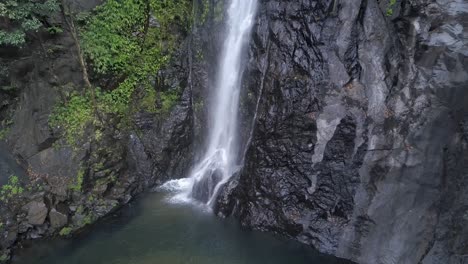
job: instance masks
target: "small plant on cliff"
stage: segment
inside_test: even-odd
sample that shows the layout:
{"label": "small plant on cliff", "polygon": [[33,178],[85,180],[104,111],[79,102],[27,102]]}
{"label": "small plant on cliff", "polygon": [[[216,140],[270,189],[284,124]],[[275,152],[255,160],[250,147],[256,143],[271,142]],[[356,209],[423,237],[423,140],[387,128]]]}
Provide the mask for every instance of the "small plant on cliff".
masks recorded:
{"label": "small plant on cliff", "polygon": [[5,202],[18,195],[23,194],[24,190],[19,181],[19,178],[15,175],[11,175],[7,184],[3,185],[0,190],[0,200],[4,202]]}
{"label": "small plant on cliff", "polygon": [[92,214],[87,214],[83,219],[82,224],[81,222],[82,226],[84,226],[89,225],[93,223],[95,218]]}
{"label": "small plant on cliff", "polygon": [[7,254],[3,254],[1,255],[0,256],[0,263],[5,262],[9,260],[9,258]]}
{"label": "small plant on cliff", "polygon": [[[100,116],[107,114],[120,117],[116,119],[122,124],[112,124],[124,128],[128,126],[128,117],[132,112],[143,109],[157,113],[167,112],[179,96],[179,92],[169,91],[155,91],[159,88],[154,81],[158,73],[166,65],[181,39],[176,38],[181,34],[174,34],[174,28],[189,28],[191,1],[187,0],[108,0],[102,5],[97,7],[91,15],[87,14],[82,19],[75,16],[69,21],[77,21],[83,25],[79,30],[80,45],[83,49],[83,54],[98,76],[112,77],[115,85],[106,89],[100,89],[96,87],[88,87],[85,92],[72,94],[66,101],[57,106],[50,120],[50,125],[61,129],[69,145],[76,146],[77,141],[82,138],[85,130],[90,124],[101,124]],[[148,91],[150,98],[144,98],[141,103],[134,103],[137,91]],[[100,135],[96,134],[95,139],[100,140]]]}
{"label": "small plant on cliff", "polygon": [[2,121],[0,125],[0,127],[4,127],[1,129],[0,130],[0,140],[4,140],[6,138],[10,131],[10,127],[13,123],[12,119],[7,119],[3,121]]}
{"label": "small plant on cliff", "polygon": [[64,227],[60,230],[59,235],[62,236],[66,236],[70,235],[73,229],[70,227]]}
{"label": "small plant on cliff", "polygon": [[[125,115],[129,109],[130,102],[137,86],[142,87],[146,90],[154,89],[152,82],[160,69],[166,65],[179,40],[172,32],[176,26],[187,29],[191,20],[190,15],[191,1],[185,0],[130,0],[126,1],[108,0],[106,3],[96,8],[94,16],[90,18],[82,33],[83,46],[86,55],[91,61],[96,72],[100,74],[109,74],[121,80],[115,90],[102,92],[98,103],[104,112]],[[159,94],[165,94],[161,90]]]}
{"label": "small plant on cliff", "polygon": [[1,140],[5,139],[9,132],[9,128],[3,128],[5,129],[1,129],[0,132],[0,140]]}
{"label": "small plant on cliff", "polygon": [[60,128],[64,131],[64,135],[66,140],[70,145],[74,145],[81,136],[87,125],[94,119],[93,112],[93,108],[91,100],[89,94],[81,95],[77,93],[73,93],[69,99],[69,101],[63,104],[56,107],[53,113],[50,118],[49,122],[52,126]]}
{"label": "small plant on cliff", "polygon": [[82,169],[80,169],[77,174],[76,181],[76,182],[70,185],[69,188],[69,189],[74,191],[81,192],[83,183],[84,181],[84,170]]}
{"label": "small plant on cliff", "polygon": [[26,33],[37,31],[43,26],[43,18],[59,10],[59,7],[56,0],[36,1],[30,0],[7,0],[0,3],[0,21],[2,21],[2,26],[0,29],[0,45],[5,45],[20,46],[24,44],[26,40]]}
{"label": "small plant on cliff", "polygon": [[390,0],[387,7],[386,11],[386,15],[388,16],[392,16],[394,11],[393,9],[397,2],[397,0]]}

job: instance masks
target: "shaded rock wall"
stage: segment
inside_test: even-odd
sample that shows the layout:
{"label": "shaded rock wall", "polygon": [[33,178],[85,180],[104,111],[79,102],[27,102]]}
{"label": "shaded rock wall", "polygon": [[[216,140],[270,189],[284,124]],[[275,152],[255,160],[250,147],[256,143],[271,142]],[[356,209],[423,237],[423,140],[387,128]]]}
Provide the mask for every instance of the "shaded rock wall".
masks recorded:
{"label": "shaded rock wall", "polygon": [[364,0],[352,1],[274,1],[262,1],[252,39],[246,85],[260,102],[251,143],[248,149],[243,170],[227,184],[220,196],[216,210],[222,215],[234,215],[246,226],[279,233],[312,245],[321,251],[363,263],[460,263],[468,254],[466,232],[468,201],[466,197],[467,184],[466,163],[467,156],[466,121],[468,110],[467,38],[468,6],[462,1],[398,1],[393,7],[389,1]]}
{"label": "shaded rock wall", "polygon": [[[73,40],[62,18],[58,16],[51,18],[65,29],[63,33],[52,36],[44,32],[39,33],[40,38],[34,38],[22,50],[0,48],[0,62],[9,68],[8,76],[1,76],[0,85],[14,85],[14,92],[0,90],[0,128],[8,128],[4,144],[0,145],[2,152],[10,152],[24,170],[20,178],[22,184],[28,184],[21,193],[8,200],[0,201],[0,263],[10,256],[11,250],[32,239],[71,234],[107,215],[130,201],[145,190],[172,177],[184,177],[192,161],[192,123],[191,90],[188,82],[189,62],[189,46],[184,42],[171,63],[161,74],[164,81],[159,88],[164,90],[177,89],[181,94],[180,99],[168,113],[138,112],[128,118],[130,124],[122,127],[118,116],[101,116],[103,124],[95,129],[86,128],[78,146],[69,146],[56,128],[49,127],[49,118],[55,106],[66,98],[71,91],[81,90],[84,86]],[[80,11],[91,9],[101,1],[73,1],[70,7]],[[0,175],[3,184],[9,175]],[[103,81],[95,78],[96,83]],[[1,172],[10,172],[2,168]]]}

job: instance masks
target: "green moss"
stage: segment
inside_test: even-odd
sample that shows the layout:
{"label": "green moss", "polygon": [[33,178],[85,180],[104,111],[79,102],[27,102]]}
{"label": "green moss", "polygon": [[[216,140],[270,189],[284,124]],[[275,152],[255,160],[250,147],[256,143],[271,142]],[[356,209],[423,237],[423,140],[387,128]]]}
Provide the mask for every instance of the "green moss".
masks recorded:
{"label": "green moss", "polygon": [[2,129],[0,129],[0,140],[1,140],[5,139],[8,135],[10,131],[10,127],[13,123],[12,119],[7,119],[3,121],[2,121],[0,125],[4,128]]}
{"label": "green moss", "polygon": [[[97,75],[112,77],[119,83],[112,89],[106,89],[94,88],[94,97],[90,92],[80,93],[71,93],[65,102],[59,104],[55,109],[49,121],[50,125],[60,129],[63,133],[67,143],[73,146],[80,146],[79,142],[83,137],[87,128],[94,128],[94,139],[99,142],[102,138],[102,131],[96,129],[95,126],[103,126],[95,114],[117,115],[119,124],[114,124],[120,129],[124,129],[131,125],[129,119],[133,112],[143,109],[157,113],[163,113],[172,107],[178,98],[178,94],[173,92],[161,92],[161,109],[157,108],[155,104],[156,95],[154,91],[149,93],[140,103],[135,101],[136,90],[142,88],[147,91],[151,91],[151,84],[154,77],[168,62],[181,41],[178,34],[173,34],[174,27],[189,29],[191,19],[191,0],[130,0],[126,1],[114,0],[108,0],[102,5],[97,7],[92,14],[87,13],[76,17],[83,25],[80,31],[81,42],[84,53]],[[148,26],[147,22],[154,17],[158,22],[158,26]]]}
{"label": "green moss", "polygon": [[392,16],[394,11],[393,9],[397,2],[397,0],[390,0],[387,7],[386,11],[386,15],[388,16]]}
{"label": "green moss", "polygon": [[87,199],[89,203],[90,202],[92,202],[96,199],[95,198],[93,195],[89,195]]}
{"label": "green moss", "polygon": [[202,50],[198,50],[196,54],[196,59],[199,61],[203,61],[204,59],[203,51]]}
{"label": "green moss", "polygon": [[49,119],[49,125],[63,130],[66,142],[74,147],[81,138],[85,129],[94,119],[93,107],[90,92],[83,95],[77,93],[72,93],[68,101],[61,104],[56,107]]}
{"label": "green moss", "polygon": [[54,35],[58,34],[63,33],[63,29],[59,26],[51,26],[47,28],[47,30],[50,34]]}
{"label": "green moss", "polygon": [[94,222],[94,216],[91,214],[86,215],[83,219],[82,224],[82,226],[83,226],[91,224]]}
{"label": "green moss", "polygon": [[84,170],[82,169],[80,169],[77,174],[76,180],[74,184],[69,185],[69,189],[75,191],[80,192],[82,191],[82,187],[84,180]]}
{"label": "green moss", "polygon": [[97,163],[93,164],[93,170],[96,172],[100,171],[104,169],[104,163],[102,162]]}
{"label": "green moss", "polygon": [[24,192],[24,188],[21,185],[17,176],[13,175],[11,175],[7,184],[1,186],[0,193],[0,200],[4,202],[6,202],[11,199],[17,196],[22,194]]}
{"label": "green moss", "polygon": [[203,110],[204,106],[204,102],[200,97],[194,104],[194,110],[197,112],[199,112]]}
{"label": "green moss", "polygon": [[4,140],[9,133],[10,129],[8,128],[3,128],[5,129],[1,129],[0,132],[0,140]]}
{"label": "green moss", "polygon": [[162,102],[162,113],[166,113],[169,112],[176,103],[178,100],[180,96],[180,94],[178,90],[171,90],[169,91],[163,92],[161,96]]}
{"label": "green moss", "polygon": [[[172,45],[173,36],[170,31],[171,25],[178,24],[182,26],[188,23],[190,11],[190,1],[186,0],[175,1],[171,0],[130,0],[126,1],[108,0],[102,5],[96,8],[94,16],[90,18],[82,34],[85,54],[92,60],[94,69],[99,73],[110,73],[134,77],[139,77],[148,73],[155,74],[157,69],[164,60],[164,47]],[[159,27],[146,27],[149,16],[154,16],[159,23]]]}
{"label": "green moss", "polygon": [[76,211],[77,214],[82,214],[84,210],[84,208],[81,204],[80,207],[79,205]]}
{"label": "green moss", "polygon": [[9,260],[9,258],[7,254],[3,254],[1,255],[0,256],[0,262],[5,262]]}
{"label": "green moss", "polygon": [[222,22],[224,19],[224,9],[225,11],[224,5],[224,1],[220,0],[215,4],[214,11],[214,18],[217,23]]}
{"label": "green moss", "polygon": [[60,230],[59,235],[62,236],[66,236],[70,235],[73,229],[70,227],[64,227]]}
{"label": "green moss", "polygon": [[204,24],[207,20],[209,13],[210,9],[210,5],[209,0],[203,0],[202,4],[201,19],[201,24]]}

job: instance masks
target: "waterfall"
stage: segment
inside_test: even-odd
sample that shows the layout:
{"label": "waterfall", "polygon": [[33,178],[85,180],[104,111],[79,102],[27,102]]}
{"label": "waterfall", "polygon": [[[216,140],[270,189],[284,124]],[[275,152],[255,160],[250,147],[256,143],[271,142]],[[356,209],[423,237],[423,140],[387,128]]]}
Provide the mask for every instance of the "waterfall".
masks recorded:
{"label": "waterfall", "polygon": [[184,190],[178,198],[194,199],[208,205],[212,204],[220,187],[232,176],[239,164],[239,159],[237,119],[239,103],[239,97],[241,86],[241,78],[243,69],[241,61],[243,51],[250,37],[250,33],[255,17],[257,0],[231,0],[228,10],[227,33],[219,63],[219,71],[217,76],[213,103],[210,107],[210,120],[212,125],[209,129],[208,145],[201,161],[195,165],[192,174],[188,179],[172,181],[165,184],[165,188],[174,188]]}

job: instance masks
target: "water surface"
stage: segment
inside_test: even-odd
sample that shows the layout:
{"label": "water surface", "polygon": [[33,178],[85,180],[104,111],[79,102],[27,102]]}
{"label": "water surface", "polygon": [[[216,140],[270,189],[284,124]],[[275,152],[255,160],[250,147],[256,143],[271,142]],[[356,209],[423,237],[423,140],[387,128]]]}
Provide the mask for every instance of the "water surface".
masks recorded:
{"label": "water surface", "polygon": [[335,258],[319,254],[310,248],[299,243],[281,239],[269,234],[244,230],[234,221],[217,218],[212,214],[190,204],[174,204],[168,203],[164,193],[152,193],[120,212],[118,217],[114,217],[92,228],[87,232],[71,240],[59,239],[37,242],[31,247],[18,252],[13,263],[20,264],[121,264],[252,264],[256,263],[281,264],[327,264],[346,263]]}
{"label": "water surface", "polygon": [[8,180],[11,175],[15,175],[21,178],[25,178],[25,173],[24,171],[16,161],[15,159],[7,149],[6,145],[4,143],[0,142],[0,186],[8,182]]}

